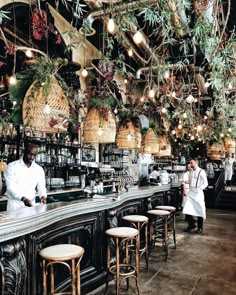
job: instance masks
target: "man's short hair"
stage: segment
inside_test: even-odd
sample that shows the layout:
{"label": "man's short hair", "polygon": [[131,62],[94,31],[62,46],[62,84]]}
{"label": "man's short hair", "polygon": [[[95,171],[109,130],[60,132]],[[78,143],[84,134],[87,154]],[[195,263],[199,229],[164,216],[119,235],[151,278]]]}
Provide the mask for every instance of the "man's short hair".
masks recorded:
{"label": "man's short hair", "polygon": [[31,143],[29,143],[25,145],[24,152],[25,154],[29,153],[32,149],[37,148],[38,150],[38,145]]}
{"label": "man's short hair", "polygon": [[198,165],[199,163],[199,162],[198,158],[194,157],[195,158],[191,158],[190,161],[192,160],[196,162]]}

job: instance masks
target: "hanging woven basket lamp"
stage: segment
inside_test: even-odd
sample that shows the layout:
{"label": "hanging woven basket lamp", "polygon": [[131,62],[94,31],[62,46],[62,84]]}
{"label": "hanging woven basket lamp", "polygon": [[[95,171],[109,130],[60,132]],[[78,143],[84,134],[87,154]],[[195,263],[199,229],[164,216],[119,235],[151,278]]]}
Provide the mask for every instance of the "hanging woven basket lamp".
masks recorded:
{"label": "hanging woven basket lamp", "polygon": [[156,134],[155,133],[152,128],[149,128],[145,136],[144,141],[143,151],[141,152],[152,154],[158,153],[159,151],[159,142]]}
{"label": "hanging woven basket lamp", "polygon": [[227,138],[224,143],[225,151],[227,153],[231,155],[232,153],[235,154],[236,150],[236,143],[235,139],[229,138]]}
{"label": "hanging woven basket lamp", "polygon": [[120,149],[139,149],[141,146],[141,133],[140,128],[134,126],[134,124],[130,121],[126,123],[121,125],[118,131],[117,136],[117,141],[116,139],[117,147]]}
{"label": "hanging woven basket lamp", "polygon": [[64,92],[55,76],[50,75],[50,83],[49,87],[46,92],[43,85],[37,87],[38,80],[33,83],[28,90],[24,98],[23,105],[23,121],[24,125],[34,130],[39,131],[51,133],[52,132],[66,132],[67,130],[69,114],[69,104]]}
{"label": "hanging woven basket lamp", "polygon": [[165,136],[161,136],[159,139],[159,149],[158,153],[153,154],[155,155],[153,156],[158,157],[161,158],[159,157],[169,156],[167,157],[171,156],[171,146],[167,137]]}
{"label": "hanging woven basket lamp", "polygon": [[116,122],[114,117],[110,110],[108,113],[108,117],[106,121],[99,111],[95,108],[91,108],[87,114],[84,124],[83,130],[84,142],[87,143],[114,143],[116,138]]}
{"label": "hanging woven basket lamp", "polygon": [[220,160],[222,156],[223,158],[225,155],[225,150],[223,144],[217,143],[214,144],[210,146],[208,146],[207,151],[207,157],[211,159],[212,160]]}

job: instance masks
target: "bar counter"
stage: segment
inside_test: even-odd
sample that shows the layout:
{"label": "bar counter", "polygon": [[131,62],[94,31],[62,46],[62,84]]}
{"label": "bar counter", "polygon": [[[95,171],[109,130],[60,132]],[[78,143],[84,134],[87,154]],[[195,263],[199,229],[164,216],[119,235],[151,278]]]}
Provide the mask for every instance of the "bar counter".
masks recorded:
{"label": "bar counter", "polygon": [[[66,202],[58,202],[45,205],[38,205],[9,212],[0,212],[0,269],[2,269],[2,294],[4,294],[5,288],[10,288],[12,293],[17,294],[31,295],[33,294],[42,295],[41,269],[38,254],[41,249],[48,246],[63,243],[72,243],[81,245],[85,250],[85,254],[82,260],[81,267],[81,272],[82,294],[86,294],[90,290],[101,284],[104,280],[106,272],[106,250],[105,229],[115,227],[121,224],[122,216],[129,214],[145,214],[146,211],[158,205],[167,204],[178,205],[181,194],[181,184],[171,184],[173,185],[153,186],[140,188],[136,187],[130,188],[128,192],[104,196],[96,196],[93,198],[80,199],[76,201]],[[68,274],[62,270],[60,266],[55,278],[56,282],[57,290],[61,292],[68,286],[69,280]]]}

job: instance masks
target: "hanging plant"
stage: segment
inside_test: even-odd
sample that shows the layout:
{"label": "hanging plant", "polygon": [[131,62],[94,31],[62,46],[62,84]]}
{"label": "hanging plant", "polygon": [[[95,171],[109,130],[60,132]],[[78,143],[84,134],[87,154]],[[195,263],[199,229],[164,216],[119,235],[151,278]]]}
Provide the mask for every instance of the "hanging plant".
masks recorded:
{"label": "hanging plant", "polygon": [[46,37],[48,36],[48,26],[47,15],[46,11],[45,11],[41,9],[35,8],[33,12],[32,19],[32,30],[33,36],[35,40],[41,40]]}

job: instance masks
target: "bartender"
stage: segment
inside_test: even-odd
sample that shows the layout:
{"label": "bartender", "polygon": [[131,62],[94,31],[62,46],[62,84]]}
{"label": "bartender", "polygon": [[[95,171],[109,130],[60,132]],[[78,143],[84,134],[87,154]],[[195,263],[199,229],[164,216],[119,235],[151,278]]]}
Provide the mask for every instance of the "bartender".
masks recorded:
{"label": "bartender", "polygon": [[190,177],[189,182],[189,191],[186,196],[185,204],[183,209],[183,213],[186,214],[186,219],[188,223],[188,227],[183,231],[189,232],[196,227],[194,221],[193,216],[198,216],[198,228],[197,233],[201,234],[203,230],[203,219],[206,219],[206,210],[204,198],[204,194],[203,190],[208,186],[208,183],[205,171],[198,166],[198,159],[191,159],[190,164],[192,171],[189,176]]}
{"label": "bartender", "polygon": [[7,211],[14,210],[20,208],[35,206],[36,191],[40,198],[42,204],[46,204],[46,193],[45,174],[43,168],[38,165],[35,161],[36,156],[38,152],[38,148],[35,144],[31,144],[27,146],[26,145],[23,155],[20,159],[10,163],[7,168],[4,175],[5,177],[7,189],[6,193],[8,200],[7,207]]}
{"label": "bartender", "polygon": [[224,162],[225,176],[225,186],[226,190],[231,190],[231,188],[230,188],[233,172],[233,166],[235,159],[232,153],[232,158],[229,153],[228,155],[227,153],[227,155]]}

